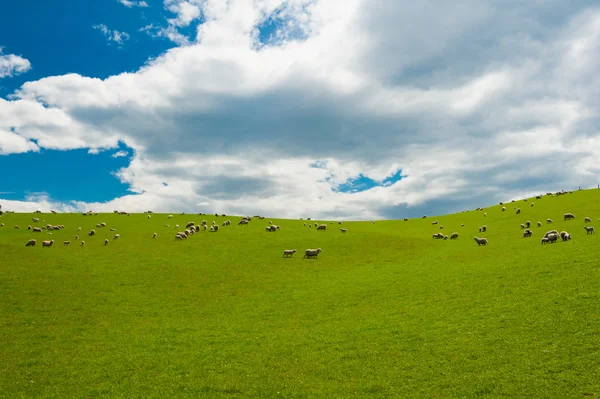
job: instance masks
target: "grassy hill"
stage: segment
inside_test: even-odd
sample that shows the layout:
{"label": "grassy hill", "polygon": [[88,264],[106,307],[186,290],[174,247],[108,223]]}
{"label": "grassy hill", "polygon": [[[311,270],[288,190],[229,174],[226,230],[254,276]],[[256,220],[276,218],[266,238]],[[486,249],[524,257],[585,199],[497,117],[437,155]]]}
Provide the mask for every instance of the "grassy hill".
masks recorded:
{"label": "grassy hill", "polygon": [[[247,226],[237,226],[238,217],[175,215],[170,221],[165,214],[144,215],[3,214],[0,232],[0,396],[9,398],[124,397],[330,398],[334,397],[377,398],[597,398],[600,394],[600,238],[584,233],[584,216],[592,217],[591,225],[600,228],[600,189],[558,196],[508,203],[506,213],[496,206],[477,211],[405,221],[343,222],[349,233],[342,235],[336,222],[324,232],[303,226],[300,220],[255,219]],[[219,223],[229,218],[233,223],[216,233],[202,232],[184,241],[174,240],[175,225],[205,219]],[[54,247],[41,248],[41,241],[51,236],[26,230],[27,225],[47,224],[65,224],[65,230],[53,231]],[[568,230],[573,240],[540,246],[540,238],[550,229]],[[432,234],[440,231],[434,220],[445,227],[443,233],[459,232],[458,240],[433,240]],[[73,240],[78,226],[87,246],[62,246],[63,240]],[[316,260],[302,258],[304,249],[321,247],[323,251]],[[533,238],[523,238],[519,224],[532,221]],[[92,238],[85,234],[99,222],[108,223]],[[282,226],[280,232],[264,232],[269,220]],[[478,247],[472,236],[487,237],[490,245]],[[284,249],[299,249],[292,259],[281,258]],[[563,222],[562,214],[573,211],[577,219]],[[109,227],[115,228],[122,238],[113,241]],[[24,247],[29,238],[37,238],[37,247]],[[47,222],[32,224],[32,216]],[[516,215],[513,206],[521,207],[522,215]],[[484,223],[489,232],[477,232]]]}

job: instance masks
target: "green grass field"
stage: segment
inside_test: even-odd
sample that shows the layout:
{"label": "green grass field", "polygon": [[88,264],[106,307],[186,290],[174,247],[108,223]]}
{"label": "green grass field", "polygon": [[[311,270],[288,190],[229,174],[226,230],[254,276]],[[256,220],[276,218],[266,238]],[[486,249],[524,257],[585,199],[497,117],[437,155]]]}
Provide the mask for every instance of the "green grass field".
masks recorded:
{"label": "green grass field", "polygon": [[[349,233],[342,235],[336,222],[324,232],[302,226],[305,221],[270,219],[282,229],[273,233],[264,232],[269,220],[254,219],[248,226],[237,226],[238,218],[174,214],[173,220],[155,213],[150,220],[144,214],[83,216],[79,214],[3,214],[0,232],[0,396],[8,398],[198,398],[599,398],[600,390],[600,238],[584,232],[584,216],[592,217],[591,225],[600,228],[600,189],[559,196],[506,204],[506,213],[496,206],[477,211],[405,221],[343,222]],[[184,241],[174,240],[175,225],[205,219],[219,223],[229,218],[233,223],[216,233],[202,232]],[[64,224],[66,229],[53,232],[54,247],[42,248],[41,241],[51,237],[26,230],[27,225]],[[566,230],[573,235],[572,241],[540,245],[541,236],[550,229]],[[445,234],[460,233],[457,240],[433,240],[432,234],[440,231],[431,221],[439,220]],[[304,248],[323,248],[317,260],[303,258]],[[64,240],[74,240],[77,227],[87,246],[63,245]],[[519,224],[532,221],[533,238],[523,238]],[[109,226],[90,238],[86,233],[102,220]],[[478,247],[472,236],[487,237],[490,245]],[[292,259],[281,258],[284,249],[299,249]],[[576,220],[562,222],[564,212],[574,212]],[[122,237],[114,242],[109,227],[114,227]],[[36,247],[24,247],[30,237],[38,240]],[[513,206],[522,207],[522,215],[516,215]],[[31,223],[34,215],[47,222]],[[477,231],[485,223],[488,233]]]}

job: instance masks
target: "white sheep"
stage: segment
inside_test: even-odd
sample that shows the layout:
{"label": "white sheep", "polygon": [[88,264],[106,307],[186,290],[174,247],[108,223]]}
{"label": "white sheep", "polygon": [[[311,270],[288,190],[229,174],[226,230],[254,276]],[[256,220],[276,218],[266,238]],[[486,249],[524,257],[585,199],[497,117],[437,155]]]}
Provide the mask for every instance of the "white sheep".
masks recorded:
{"label": "white sheep", "polygon": [[587,217],[584,218],[584,223],[591,223],[591,218]]}
{"label": "white sheep", "polygon": [[114,228],[110,228],[111,233],[112,232],[116,231],[116,229]]}
{"label": "white sheep", "polygon": [[36,241],[35,239],[31,239],[26,243],[26,247],[30,246],[34,246],[36,245]]}
{"label": "white sheep", "polygon": [[82,228],[80,226],[77,230],[77,231],[81,231]]}
{"label": "white sheep", "polygon": [[175,226],[175,229],[179,229],[180,227],[177,223]]}
{"label": "white sheep", "polygon": [[487,245],[488,243],[487,239],[485,238],[479,238],[475,236],[474,239],[476,243],[477,241],[478,246],[483,245]]}
{"label": "white sheep", "polygon": [[284,250],[282,258],[283,257],[292,257],[295,252],[297,252],[297,250],[296,249],[292,249],[290,250]]}
{"label": "white sheep", "polygon": [[114,238],[115,240],[120,238],[120,234],[115,234]]}
{"label": "white sheep", "polygon": [[48,241],[43,241],[42,244],[43,247],[49,247],[53,245],[54,241],[55,240],[52,240]]}
{"label": "white sheep", "polygon": [[584,230],[585,229],[587,234],[595,234],[595,232],[594,227],[589,226],[591,227],[584,226]]}
{"label": "white sheep", "polygon": [[14,227],[15,229],[19,229],[21,228],[17,225],[15,225]]}
{"label": "white sheep", "polygon": [[487,217],[487,213],[484,213],[484,217]]}
{"label": "white sheep", "polygon": [[304,258],[317,258],[318,254],[322,252],[321,248],[316,248],[318,249],[306,249],[305,252]]}
{"label": "white sheep", "polygon": [[33,232],[42,232],[42,229],[37,227],[34,227],[32,231]]}
{"label": "white sheep", "polygon": [[326,224],[321,224],[317,226],[316,230],[326,230],[327,226]]}
{"label": "white sheep", "polygon": [[549,242],[549,239],[545,237],[544,236],[541,240],[541,244],[545,244]]}
{"label": "white sheep", "polygon": [[75,238],[75,240],[78,240],[79,239],[79,235],[76,235]]}
{"label": "white sheep", "polygon": [[345,228],[340,228],[340,231],[343,233],[347,233],[347,229]]}
{"label": "white sheep", "polygon": [[541,222],[537,222],[537,226],[540,227],[542,226],[542,223]]}
{"label": "white sheep", "polygon": [[105,246],[108,245],[109,241],[110,240],[106,239],[105,238],[104,243]]}
{"label": "white sheep", "polygon": [[71,242],[72,241],[64,241],[63,245],[69,245]]}
{"label": "white sheep", "polygon": [[558,238],[558,234],[553,233],[547,236],[548,242],[553,243],[557,242]]}
{"label": "white sheep", "polygon": [[553,223],[553,220],[549,218],[548,217],[547,222],[548,224]]}
{"label": "white sheep", "polygon": [[455,232],[451,234],[450,239],[453,240],[451,239],[456,239],[458,238],[458,234],[459,233]]}
{"label": "white sheep", "polygon": [[532,231],[528,229],[526,229],[523,233],[523,237],[531,237],[532,235]]}
{"label": "white sheep", "polygon": [[157,233],[153,233],[153,238],[152,236],[153,239],[157,237]]}
{"label": "white sheep", "polygon": [[168,215],[168,219],[171,219],[173,216],[174,215]]}
{"label": "white sheep", "polygon": [[575,216],[571,213],[565,213],[564,216],[564,221],[568,220],[569,219],[575,219]]}
{"label": "white sheep", "polygon": [[81,245],[82,247],[85,246],[85,241],[81,241]]}
{"label": "white sheep", "polygon": [[502,206],[504,207],[501,208],[502,212],[506,211],[506,207]]}
{"label": "white sheep", "polygon": [[520,214],[521,213],[521,209],[519,208],[517,208],[516,213],[516,214]]}
{"label": "white sheep", "polygon": [[147,219],[151,219],[151,215],[146,216],[149,218]]}
{"label": "white sheep", "polygon": [[531,207],[534,207],[534,203],[531,203]]}

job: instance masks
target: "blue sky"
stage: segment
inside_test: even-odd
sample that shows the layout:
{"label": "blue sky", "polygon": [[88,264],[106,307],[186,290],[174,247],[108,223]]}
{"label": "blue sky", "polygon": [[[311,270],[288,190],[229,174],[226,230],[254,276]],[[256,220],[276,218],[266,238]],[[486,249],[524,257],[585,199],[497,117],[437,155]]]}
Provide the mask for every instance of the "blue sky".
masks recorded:
{"label": "blue sky", "polygon": [[[264,214],[283,217],[309,216],[354,219],[395,218],[453,211],[468,206],[482,206],[544,192],[598,185],[600,146],[600,75],[600,6],[593,0],[520,2],[466,0],[456,3],[417,3],[406,0],[145,0],[49,0],[43,2],[24,0],[3,4],[0,25],[0,167],[12,173],[0,183],[0,203],[18,210],[92,208],[100,210],[217,211],[232,214]],[[111,157],[124,149],[127,157]]]}

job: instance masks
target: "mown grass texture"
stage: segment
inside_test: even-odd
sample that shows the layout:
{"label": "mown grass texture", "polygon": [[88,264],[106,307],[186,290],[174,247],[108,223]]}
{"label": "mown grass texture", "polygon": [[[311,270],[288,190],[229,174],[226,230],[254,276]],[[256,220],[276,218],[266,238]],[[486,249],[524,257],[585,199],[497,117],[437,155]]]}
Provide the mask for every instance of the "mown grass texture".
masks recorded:
{"label": "mown grass texture", "polygon": [[[8,214],[1,215],[0,242],[0,396],[10,398],[123,397],[323,398],[342,397],[369,398],[596,398],[600,396],[600,249],[596,235],[585,235],[583,218],[588,215],[600,229],[600,190],[585,190],[562,196],[507,203],[503,213],[500,205],[451,215],[394,221],[328,223],[327,231],[315,231],[315,221],[255,219],[247,226],[238,226],[239,217],[153,214],[150,220],[146,215]],[[214,233],[202,232],[184,241],[175,241],[175,225],[205,220],[220,223],[229,218],[233,224]],[[573,235],[572,241],[540,245],[541,236],[550,229],[567,230]],[[49,223],[66,225],[51,236],[26,230],[27,225],[38,226]],[[460,233],[457,240],[433,240],[433,232]],[[304,248],[323,248],[317,259],[302,259]],[[534,237],[523,239],[520,224],[531,220]],[[489,245],[480,247],[472,240],[475,235],[489,239]],[[284,248],[299,250],[291,259],[281,258]],[[281,226],[281,231],[265,232],[269,220]],[[54,238],[54,247],[42,249],[41,240]],[[564,212],[574,212],[576,220],[562,221]],[[36,247],[24,247],[30,237],[38,240]],[[83,249],[74,239],[76,233],[87,243]],[[94,228],[100,221],[108,223],[105,229]],[[479,233],[478,228],[485,223],[489,232]],[[86,235],[93,227],[97,233],[93,238]],[[46,222],[32,223],[31,217],[38,217]]]}

